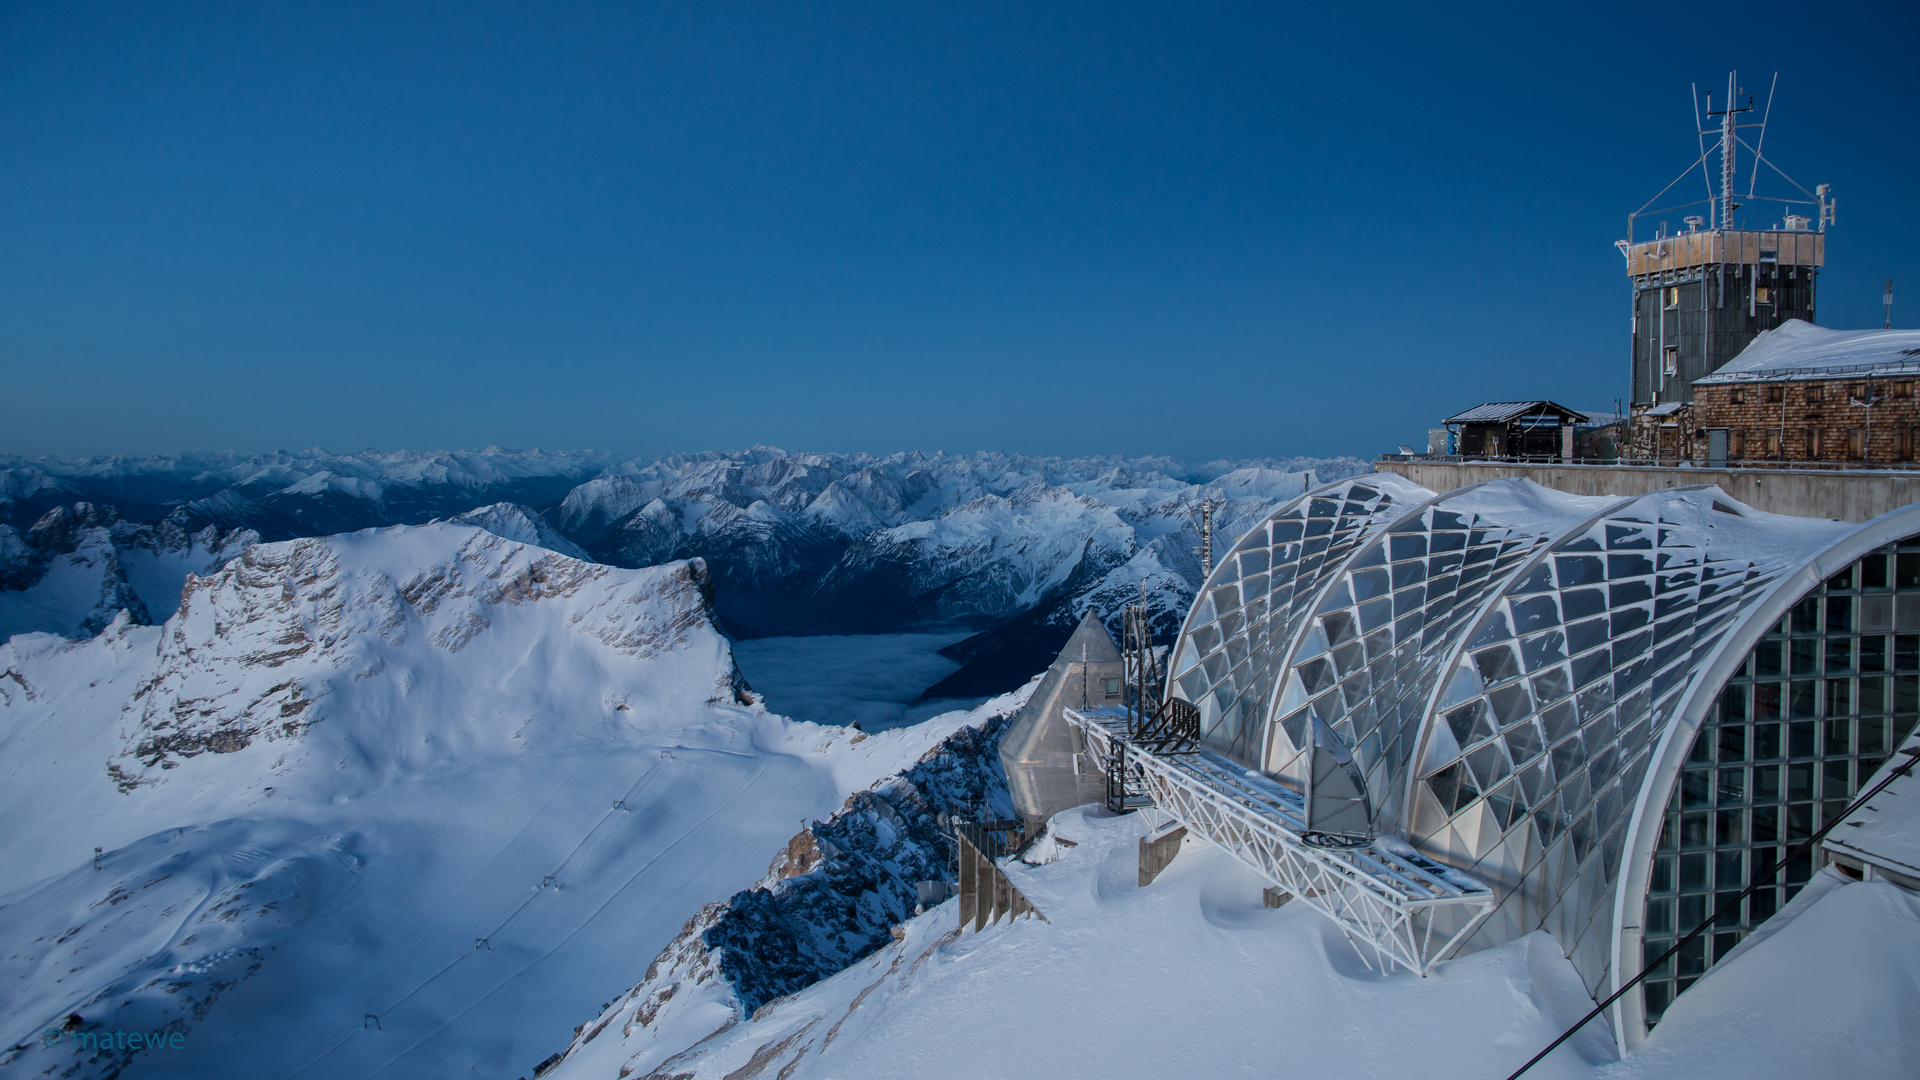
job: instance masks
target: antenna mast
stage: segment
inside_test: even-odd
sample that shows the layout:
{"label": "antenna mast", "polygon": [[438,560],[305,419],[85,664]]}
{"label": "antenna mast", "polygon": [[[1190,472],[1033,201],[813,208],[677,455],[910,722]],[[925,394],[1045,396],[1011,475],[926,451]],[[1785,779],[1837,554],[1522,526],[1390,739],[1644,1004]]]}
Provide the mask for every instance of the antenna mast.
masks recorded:
{"label": "antenna mast", "polygon": [[1708,97],[1709,116],[1721,117],[1720,145],[1721,163],[1720,229],[1733,229],[1731,214],[1740,205],[1733,202],[1733,186],[1736,162],[1735,153],[1738,114],[1753,111],[1752,99],[1746,107],[1736,107],[1735,102],[1740,91],[1737,84],[1737,72],[1730,72],[1726,108],[1717,112],[1712,109],[1711,92]]}
{"label": "antenna mast", "polygon": [[1212,570],[1213,548],[1213,527],[1212,523],[1213,501],[1210,496],[1202,501],[1201,553],[1203,578]]}
{"label": "antenna mast", "polygon": [[1201,576],[1203,585],[1212,568],[1213,534],[1212,522],[1214,501],[1210,495],[1202,500],[1198,517],[1194,515],[1192,505],[1182,500],[1181,505],[1195,523],[1199,531],[1201,543],[1199,549],[1191,549],[1201,558],[1202,568]]}

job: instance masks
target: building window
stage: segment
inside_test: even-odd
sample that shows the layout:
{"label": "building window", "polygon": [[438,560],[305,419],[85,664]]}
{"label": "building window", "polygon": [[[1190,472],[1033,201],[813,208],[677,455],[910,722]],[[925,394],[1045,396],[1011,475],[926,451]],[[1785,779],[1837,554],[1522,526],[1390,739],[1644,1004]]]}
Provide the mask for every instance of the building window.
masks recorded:
{"label": "building window", "polygon": [[1765,389],[1765,401],[1768,403],[1773,403],[1777,404],[1784,403],[1784,388],[1780,386],[1770,386]]}
{"label": "building window", "polygon": [[1892,392],[1892,396],[1897,399],[1904,399],[1912,397],[1913,389],[1913,383],[1909,381],[1901,381],[1893,384]]}
{"label": "building window", "polygon": [[1851,460],[1865,460],[1867,448],[1866,439],[1866,430],[1862,427],[1848,428],[1847,437],[1847,457]]}
{"label": "building window", "polygon": [[1664,306],[1669,309],[1677,308],[1679,305],[1679,290],[1678,286],[1670,286],[1664,290]]}
{"label": "building window", "polygon": [[[1650,975],[1644,991],[1648,1019],[1656,1022],[1676,997],[1758,925],[1791,900],[1812,877],[1814,866],[1808,855],[1781,867],[1786,854],[1843,808],[1915,726],[1920,679],[1912,667],[1920,637],[1893,633],[1894,569],[1902,560],[1920,564],[1920,552],[1888,546],[1835,575],[1796,605],[1791,616],[1754,650],[1743,670],[1730,681],[1701,725],[1670,800],[1653,862],[1644,921],[1646,959],[1658,956],[1756,878],[1764,882],[1732,915]],[[1782,671],[1778,659],[1783,653],[1794,658],[1792,671]],[[1902,593],[1920,583],[1903,578]]]}
{"label": "building window", "polygon": [[1668,376],[1677,376],[1678,346],[1668,346],[1665,350],[1663,364],[1664,373]]}
{"label": "building window", "polygon": [[1805,437],[1809,459],[1818,460],[1822,455],[1823,448],[1822,431],[1817,428],[1808,428],[1805,432]]}
{"label": "building window", "polygon": [[1104,681],[1104,689],[1106,697],[1119,697],[1121,690],[1121,680],[1117,678],[1106,678]]}
{"label": "building window", "polygon": [[1806,386],[1805,397],[1806,402],[1810,404],[1815,404],[1823,401],[1823,387],[1818,383],[1810,383]]}
{"label": "building window", "polygon": [[1735,404],[1744,404],[1746,399],[1744,388],[1736,387],[1731,389],[1730,394],[1730,403]]}
{"label": "building window", "polygon": [[1728,432],[1728,454],[1731,459],[1744,459],[1745,453],[1746,434],[1743,430],[1735,429]]}
{"label": "building window", "polygon": [[1777,429],[1773,429],[1766,432],[1764,441],[1765,453],[1767,457],[1776,459],[1781,456],[1781,432]]}
{"label": "building window", "polygon": [[1755,302],[1759,304],[1769,304],[1772,302],[1771,297],[1771,288],[1766,286],[1756,286],[1755,291]]}
{"label": "building window", "polygon": [[1895,429],[1894,440],[1894,460],[1907,461],[1913,460],[1914,438],[1914,430],[1909,427]]}

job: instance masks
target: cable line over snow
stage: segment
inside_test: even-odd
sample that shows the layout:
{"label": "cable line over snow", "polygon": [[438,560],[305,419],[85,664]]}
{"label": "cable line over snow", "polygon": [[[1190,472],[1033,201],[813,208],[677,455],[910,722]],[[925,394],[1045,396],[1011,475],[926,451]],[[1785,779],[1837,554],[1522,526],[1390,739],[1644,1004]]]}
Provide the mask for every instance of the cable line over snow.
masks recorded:
{"label": "cable line over snow", "polygon": [[676,848],[746,792],[770,766],[763,762],[728,798],[717,805],[704,817],[636,870],[572,931],[551,947],[493,986],[460,1011],[452,1015],[411,1044],[364,1075],[368,1080],[384,1072],[406,1056],[438,1035],[504,987],[518,979],[566,944],[597,917],[629,886],[663,857]]}
{"label": "cable line over snow", "polygon": [[[643,785],[659,768],[657,761],[650,764],[626,789],[622,797],[614,802],[588,830],[564,857],[552,873],[543,876],[539,885],[506,916],[485,935],[475,937],[473,948],[462,952],[430,975],[416,983],[403,994],[376,1011],[366,1013],[361,1028],[351,1030],[343,1037],[293,1070],[280,1074],[279,1080],[289,1080],[306,1072],[330,1056],[361,1032],[367,1030],[382,1030],[379,1017],[390,1014],[471,956],[480,952],[492,952],[492,940],[502,934],[534,901],[547,892],[549,888],[558,889],[560,877],[576,857],[615,815],[629,812],[630,801],[638,795]],[[426,1037],[430,1038],[446,1027],[444,1023]],[[494,990],[490,990],[478,1000],[485,1000]],[[552,952],[551,948],[538,959],[543,959]],[[453,1019],[472,1009],[470,1005]],[[379,1067],[383,1069],[390,1065],[390,1061]],[[759,776],[757,771],[748,783]],[[569,934],[562,944],[574,935]],[[557,787],[554,794],[560,794]],[[410,1047],[403,1054],[414,1049]]]}
{"label": "cable line over snow", "polygon": [[1506,1080],[1516,1080],[1605,1011],[1607,1007],[1638,985],[1664,962],[1716,924],[1722,916],[1737,909],[1742,900],[1764,885],[1772,885],[1789,864],[1811,850],[1838,825],[1849,818],[1896,779],[1908,775],[1920,760],[1920,749],[1911,748],[1900,751],[1909,757],[1906,763],[1896,767],[1870,790],[1858,797],[1812,836],[1790,851],[1770,875],[1757,875],[1752,883],[1709,915],[1690,933],[1682,937],[1656,959],[1644,965],[1641,972],[1614,992],[1547,1046],[1510,1075]]}

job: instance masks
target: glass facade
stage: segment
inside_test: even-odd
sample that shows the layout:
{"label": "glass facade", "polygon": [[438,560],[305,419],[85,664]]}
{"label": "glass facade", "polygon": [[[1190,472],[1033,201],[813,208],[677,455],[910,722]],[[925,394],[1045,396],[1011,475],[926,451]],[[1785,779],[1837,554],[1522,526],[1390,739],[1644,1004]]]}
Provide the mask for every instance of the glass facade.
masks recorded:
{"label": "glass facade", "polygon": [[[1833,819],[1920,719],[1920,540],[1881,548],[1831,577],[1796,603],[1753,649],[1720,694],[1695,738],[1666,808],[1645,901],[1643,961],[1652,961],[1757,877],[1774,875],[1787,851]],[[1810,856],[1801,856],[1778,875],[1783,884],[1760,889],[1642,983],[1646,1017],[1656,1022],[1675,997],[1797,893],[1814,871]]]}
{"label": "glass facade", "polygon": [[1182,631],[1173,667],[1172,692],[1200,709],[1203,740],[1207,747],[1250,767],[1262,767],[1261,753],[1275,670],[1327,580],[1339,572],[1356,546],[1409,508],[1431,497],[1433,493],[1390,474],[1333,484],[1292,500],[1240,538],[1209,576]]}
{"label": "glass facade", "polygon": [[[1463,947],[1472,951],[1546,929],[1563,946],[1590,993],[1605,992],[1616,952],[1640,930],[1651,956],[1713,909],[1713,897],[1739,888],[1842,805],[1920,714],[1920,541],[1902,541],[1853,563],[1808,594],[1804,569],[1845,543],[1849,554],[1900,535],[1894,522],[1869,525],[1759,514],[1710,487],[1673,489],[1634,498],[1581,498],[1512,479],[1435,495],[1377,475],[1307,493],[1241,539],[1208,579],[1175,647],[1171,693],[1202,708],[1209,747],[1300,789],[1313,717],[1326,721],[1360,765],[1382,834],[1402,836],[1423,853],[1493,887],[1500,904]],[[1764,892],[1730,924],[1651,982],[1643,1000],[1655,1020],[1677,992],[1791,896],[1792,886]],[[1616,910],[1629,869],[1634,890],[1647,877],[1643,926]],[[1784,613],[1768,633],[1754,623]],[[1794,886],[1811,872],[1792,867]]]}
{"label": "glass facade", "polygon": [[[1534,551],[1551,540],[1556,528],[1576,523],[1596,500],[1564,498],[1541,503],[1518,515],[1511,492],[1501,489],[1488,507],[1479,488],[1468,488],[1436,500],[1403,516],[1358,551],[1315,607],[1316,617],[1295,651],[1275,709],[1278,718],[1268,731],[1266,770],[1278,777],[1304,787],[1311,716],[1318,715],[1350,747],[1378,811],[1377,827],[1397,831],[1402,825],[1404,777],[1434,689],[1454,646],[1478,616],[1484,598],[1497,591]],[[1576,515],[1566,520],[1569,503]]]}
{"label": "glass facade", "polygon": [[1767,526],[1748,519],[1716,492],[1702,490],[1641,497],[1579,525],[1514,576],[1454,656],[1447,686],[1435,703],[1422,750],[1408,837],[1420,848],[1494,885],[1503,902],[1469,947],[1496,944],[1544,927],[1562,943],[1591,993],[1609,977],[1614,899],[1628,820],[1640,799],[1652,752],[1673,718],[1673,706],[1706,655],[1805,553],[1776,543],[1761,543]]}

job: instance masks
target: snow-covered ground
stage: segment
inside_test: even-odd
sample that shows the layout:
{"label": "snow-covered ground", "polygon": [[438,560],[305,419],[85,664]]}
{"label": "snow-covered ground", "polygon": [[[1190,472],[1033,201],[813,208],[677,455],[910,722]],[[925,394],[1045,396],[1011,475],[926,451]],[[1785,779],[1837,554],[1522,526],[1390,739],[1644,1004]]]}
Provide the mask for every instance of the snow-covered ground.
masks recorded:
{"label": "snow-covered ground", "polygon": [[[905,923],[899,941],[841,973],[721,1030],[657,1031],[624,1015],[546,1075],[554,1080],[674,1077],[683,1080],[874,1080],[902,1076],[982,1076],[1060,1080],[1160,1080],[1165,1077],[1482,1078],[1505,1076],[1591,1007],[1570,964],[1544,933],[1448,962],[1429,978],[1369,971],[1330,921],[1300,905],[1263,909],[1260,880],[1225,853],[1191,838],[1170,868],[1146,889],[1136,886],[1136,839],[1152,822],[1146,813],[1118,819],[1086,807],[1057,817],[1054,833],[1076,843],[1047,866],[1010,865],[1009,875],[1044,915],[958,935],[953,901]],[[1825,881],[1785,913],[1773,934],[1718,967],[1674,1005],[1643,1051],[1616,1061],[1609,1041],[1582,1034],[1533,1070],[1539,1080],[1650,1080],[1657,1077],[1911,1077],[1920,1051],[1920,902],[1889,884]]]}
{"label": "snow-covered ground", "polygon": [[[827,817],[852,793],[912,762],[966,719],[961,713],[876,737],[787,720],[738,692],[728,644],[711,623],[698,563],[629,571],[580,561],[468,527],[442,523],[256,546],[209,578],[189,579],[180,608],[163,627],[118,621],[90,641],[26,633],[0,649],[0,1035],[2,1076],[105,1075],[129,1060],[133,1077],[519,1076],[569,1041],[571,1027],[623,990],[704,902],[753,884],[806,819]],[[42,1046],[38,1037],[75,1013],[83,1032],[181,1032],[183,1046],[137,1053]]]}
{"label": "snow-covered ground", "polygon": [[826,724],[857,725],[864,731],[875,732],[914,723],[952,710],[973,708],[984,698],[944,699],[916,703],[924,691],[961,667],[938,651],[969,636],[964,633],[922,633],[756,638],[734,643],[734,654],[744,676],[772,711],[797,719]]}

